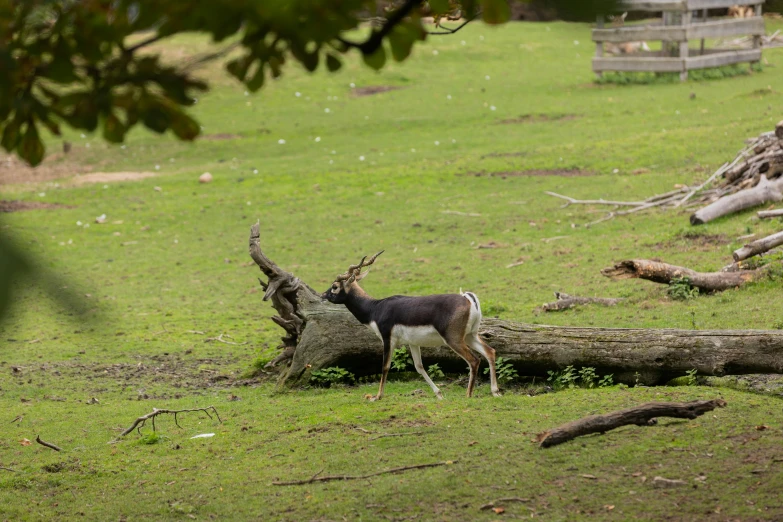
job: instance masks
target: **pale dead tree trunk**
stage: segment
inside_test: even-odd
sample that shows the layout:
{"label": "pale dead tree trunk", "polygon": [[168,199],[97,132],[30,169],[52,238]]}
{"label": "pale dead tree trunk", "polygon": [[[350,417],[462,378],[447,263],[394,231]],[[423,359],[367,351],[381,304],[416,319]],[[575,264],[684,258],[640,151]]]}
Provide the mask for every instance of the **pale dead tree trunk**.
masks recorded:
{"label": "pale dead tree trunk", "polygon": [[[654,384],[696,369],[699,374],[712,375],[759,373],[783,373],[783,331],[711,331],[585,328],[530,325],[497,319],[484,318],[480,334],[498,353],[516,367],[521,375],[546,376],[548,370],[561,369],[568,365],[596,368],[599,374],[614,374],[616,382]],[[290,366],[281,370],[280,384],[294,386],[307,384],[313,371],[337,365],[359,376],[380,374],[382,361],[382,346],[376,335],[356,320],[344,306],[333,305],[321,299],[319,293],[280,268],[262,253],[259,246],[259,230],[256,224],[251,230],[250,245],[251,256],[269,278],[266,295],[282,318],[295,316],[299,321],[291,319],[275,321],[285,328],[288,335],[283,338],[284,353],[290,353]],[[447,347],[424,350],[425,365],[438,363],[444,371],[465,372],[465,362]],[[296,344],[292,344],[296,332]]]}
{"label": "pale dead tree trunk", "polygon": [[707,223],[717,218],[770,202],[778,202],[783,200],[783,176],[771,182],[765,175],[761,175],[758,184],[754,187],[721,198],[691,215],[690,220],[692,225]]}
{"label": "pale dead tree trunk", "polygon": [[757,216],[761,219],[767,219],[777,217],[783,217],[783,209],[774,209],[776,210],[761,211],[757,212]]}
{"label": "pale dead tree trunk", "polygon": [[783,232],[779,232],[774,234],[750,243],[733,252],[733,257],[736,263],[737,262],[768,251],[778,246],[783,245]]}
{"label": "pale dead tree trunk", "polygon": [[622,261],[601,271],[602,275],[615,280],[638,278],[664,284],[669,284],[675,281],[687,278],[690,285],[706,292],[721,291],[741,286],[747,283],[767,277],[771,264],[754,270],[743,270],[712,272],[697,272],[691,269],[656,261],[640,259]]}
{"label": "pale dead tree trunk", "polygon": [[613,306],[623,301],[623,298],[607,298],[585,297],[572,296],[561,292],[555,292],[556,301],[544,304],[538,310],[548,312],[561,311],[566,310],[578,305],[593,304],[597,304],[605,306]]}

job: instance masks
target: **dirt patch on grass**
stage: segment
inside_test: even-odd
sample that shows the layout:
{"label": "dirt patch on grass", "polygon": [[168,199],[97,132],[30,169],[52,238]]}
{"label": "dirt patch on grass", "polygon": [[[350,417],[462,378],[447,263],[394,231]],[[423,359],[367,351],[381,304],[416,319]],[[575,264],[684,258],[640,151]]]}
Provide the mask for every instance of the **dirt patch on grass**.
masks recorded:
{"label": "dirt patch on grass", "polygon": [[402,89],[403,87],[398,86],[379,85],[375,86],[357,87],[352,90],[352,95],[356,97],[368,96],[390,91]]}
{"label": "dirt patch on grass", "polygon": [[238,139],[241,137],[237,134],[225,133],[216,133],[214,134],[210,134],[204,135],[199,137],[199,139],[207,141],[217,141]]}
{"label": "dirt patch on grass", "polygon": [[498,124],[514,124],[537,123],[542,122],[565,121],[575,120],[580,115],[564,113],[565,114],[524,114],[514,118],[500,120]]}
{"label": "dirt patch on grass", "polygon": [[535,169],[519,171],[509,171],[491,172],[483,171],[468,173],[476,177],[498,177],[502,178],[515,177],[540,176],[574,177],[589,176],[593,175],[593,172],[575,168],[567,169]]}
{"label": "dirt patch on grass", "polygon": [[658,248],[681,248],[684,242],[690,249],[707,250],[714,250],[716,246],[720,246],[728,244],[731,242],[730,238],[723,234],[707,234],[695,232],[685,232],[668,241],[657,243],[650,246]]}
{"label": "dirt patch on grass", "polygon": [[151,172],[115,172],[111,173],[101,172],[79,175],[78,175],[73,178],[73,182],[76,184],[99,183],[103,183],[127,181],[135,181],[156,176],[156,174]]}
{"label": "dirt patch on grass", "polygon": [[29,210],[49,209],[70,208],[76,208],[72,206],[52,203],[30,201],[24,201],[14,200],[8,201],[4,200],[0,200],[0,212],[8,213]]}
{"label": "dirt patch on grass", "polygon": [[38,183],[71,176],[76,173],[88,171],[92,169],[78,164],[77,152],[73,150],[68,154],[60,152],[48,155],[41,164],[35,168],[31,167],[22,160],[13,155],[0,154],[0,185],[7,184]]}

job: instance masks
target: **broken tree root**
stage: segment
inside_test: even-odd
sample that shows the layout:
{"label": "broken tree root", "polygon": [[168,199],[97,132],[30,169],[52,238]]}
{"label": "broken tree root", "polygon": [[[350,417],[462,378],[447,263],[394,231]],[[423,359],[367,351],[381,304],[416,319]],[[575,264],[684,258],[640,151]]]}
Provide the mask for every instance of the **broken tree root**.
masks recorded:
{"label": "broken tree root", "polygon": [[309,484],[315,482],[323,482],[339,480],[349,480],[364,479],[380,475],[397,473],[410,470],[428,468],[454,464],[458,462],[457,460],[449,461],[415,465],[399,467],[381,471],[363,475],[335,475],[319,476],[323,469],[308,479],[295,481],[280,481],[272,482],[272,485],[284,486],[291,485],[300,485]]}
{"label": "broken tree root", "polygon": [[217,418],[220,423],[222,423],[217,411],[214,406],[209,406],[204,408],[198,408],[177,410],[161,409],[153,408],[152,412],[137,418],[130,427],[124,430],[118,437],[118,439],[137,429],[140,435],[140,429],[145,425],[147,420],[151,420],[153,431],[156,431],[155,422],[155,417],[162,414],[173,414],[176,426],[181,427],[178,423],[177,415],[181,413],[201,411],[205,413],[211,419],[213,418],[209,411],[211,410]]}
{"label": "broken tree root", "polygon": [[754,270],[725,271],[717,272],[697,272],[691,269],[656,261],[639,259],[621,261],[613,266],[601,270],[602,275],[615,280],[634,278],[640,278],[658,283],[667,284],[687,278],[690,285],[703,291],[709,292],[720,291],[741,286],[747,283],[759,280],[767,276],[771,265],[766,265]]}
{"label": "broken tree root", "polygon": [[59,452],[63,450],[59,447],[53,444],[44,441],[40,439],[40,435],[36,437],[36,442],[44,446]]}
{"label": "broken tree root", "polygon": [[600,304],[606,306],[613,306],[623,301],[623,298],[605,298],[583,297],[571,296],[561,292],[554,292],[557,301],[549,303],[543,304],[539,310],[546,312],[562,311],[573,307],[577,305],[588,304]]}
{"label": "broken tree root", "polygon": [[727,403],[720,398],[707,401],[692,401],[684,403],[672,403],[650,402],[636,407],[600,415],[592,415],[579,420],[568,423],[552,430],[545,431],[537,436],[536,440],[542,449],[566,442],[580,436],[596,433],[602,433],[630,424],[641,426],[654,425],[656,417],[668,417],[693,419],[713,410],[717,407],[725,407]]}

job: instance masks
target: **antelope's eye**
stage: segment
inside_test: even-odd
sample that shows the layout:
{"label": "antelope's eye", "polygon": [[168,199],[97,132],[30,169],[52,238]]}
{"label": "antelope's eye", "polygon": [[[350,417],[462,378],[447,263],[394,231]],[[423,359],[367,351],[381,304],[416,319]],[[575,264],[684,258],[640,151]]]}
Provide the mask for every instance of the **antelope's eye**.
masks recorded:
{"label": "antelope's eye", "polygon": [[339,291],[339,286],[335,284],[331,289],[332,293],[338,293]]}

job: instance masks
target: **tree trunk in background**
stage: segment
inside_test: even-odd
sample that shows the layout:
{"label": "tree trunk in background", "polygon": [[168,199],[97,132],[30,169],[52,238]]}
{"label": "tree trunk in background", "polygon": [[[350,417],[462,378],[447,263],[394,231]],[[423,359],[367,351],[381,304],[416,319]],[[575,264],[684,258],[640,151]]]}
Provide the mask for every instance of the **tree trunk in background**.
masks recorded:
{"label": "tree trunk in background", "polygon": [[[618,329],[542,326],[484,318],[479,334],[505,359],[513,364],[521,375],[545,376],[549,370],[557,370],[569,365],[577,367],[594,367],[599,374],[614,374],[615,382],[657,384],[695,369],[703,375],[766,373],[783,373],[783,331],[730,331]],[[281,316],[301,318],[301,327],[297,329],[297,343],[293,346],[290,326],[282,346],[292,357],[280,359],[280,363],[291,360],[290,366],[281,370],[280,385],[290,386],[307,385],[313,371],[337,365],[359,376],[380,374],[382,355],[381,342],[368,328],[360,324],[344,307],[326,302],[311,288],[275,265],[260,252],[258,224],[251,229],[250,247],[251,255],[265,273],[272,274],[265,299],[270,299]],[[444,371],[466,372],[466,363],[446,347],[422,350],[426,366],[437,362]],[[282,298],[274,297],[281,291]],[[275,281],[284,281],[273,287]]]}

